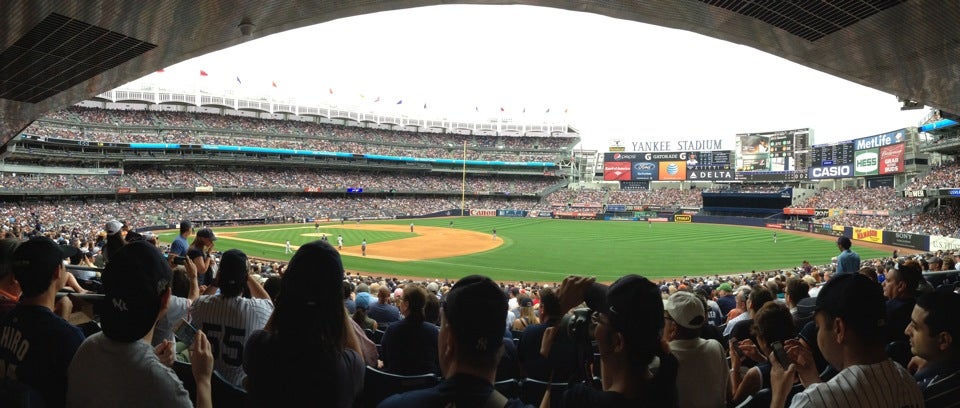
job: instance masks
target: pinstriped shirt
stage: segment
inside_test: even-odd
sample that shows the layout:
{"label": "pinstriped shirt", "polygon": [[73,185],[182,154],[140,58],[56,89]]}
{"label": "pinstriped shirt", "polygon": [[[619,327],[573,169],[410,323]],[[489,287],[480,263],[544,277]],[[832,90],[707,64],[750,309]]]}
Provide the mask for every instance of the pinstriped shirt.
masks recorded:
{"label": "pinstriped shirt", "polygon": [[275,307],[270,299],[258,299],[239,297],[225,298],[219,295],[204,295],[194,302],[190,312],[193,325],[204,332],[211,344],[214,360],[214,367],[225,379],[240,386],[245,376],[242,366],[243,350],[247,340],[254,331],[263,329]]}
{"label": "pinstriped shirt", "polygon": [[924,408],[924,399],[919,387],[913,377],[901,366],[888,359],[879,363],[867,365],[855,365],[845,368],[828,382],[813,384],[800,393],[794,396],[790,407],[831,407],[910,408]]}

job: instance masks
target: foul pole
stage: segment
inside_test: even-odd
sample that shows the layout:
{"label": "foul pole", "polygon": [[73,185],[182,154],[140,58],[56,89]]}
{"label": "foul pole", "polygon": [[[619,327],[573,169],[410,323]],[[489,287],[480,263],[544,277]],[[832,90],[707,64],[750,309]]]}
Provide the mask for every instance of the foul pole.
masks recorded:
{"label": "foul pole", "polygon": [[463,153],[462,157],[463,161],[462,170],[461,199],[461,216],[464,216],[465,210],[465,189],[466,167],[466,139],[463,142]]}

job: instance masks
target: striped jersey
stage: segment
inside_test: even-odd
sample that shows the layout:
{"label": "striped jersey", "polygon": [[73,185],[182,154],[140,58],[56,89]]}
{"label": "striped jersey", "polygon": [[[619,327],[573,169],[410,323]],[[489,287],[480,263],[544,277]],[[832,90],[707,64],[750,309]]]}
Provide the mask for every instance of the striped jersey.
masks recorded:
{"label": "striped jersey", "polygon": [[204,332],[211,344],[214,360],[214,369],[229,381],[240,386],[245,376],[242,366],[243,350],[247,339],[256,330],[263,329],[273,311],[274,306],[271,300],[239,297],[225,298],[219,295],[205,295],[194,301],[191,310],[192,324]]}
{"label": "striped jersey", "polygon": [[794,396],[790,407],[833,407],[920,408],[924,407],[924,398],[916,381],[905,369],[888,359],[880,363],[865,365],[855,365],[845,368],[830,380],[824,383],[813,384],[800,393]]}

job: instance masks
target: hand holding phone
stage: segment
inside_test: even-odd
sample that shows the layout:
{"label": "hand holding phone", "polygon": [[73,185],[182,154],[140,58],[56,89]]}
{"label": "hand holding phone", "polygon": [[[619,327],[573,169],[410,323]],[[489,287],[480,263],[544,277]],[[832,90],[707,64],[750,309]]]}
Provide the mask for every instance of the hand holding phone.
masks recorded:
{"label": "hand holding phone", "polygon": [[183,343],[189,347],[193,342],[195,338],[197,333],[197,329],[184,319],[180,319],[177,325],[174,329],[174,333],[177,340]]}
{"label": "hand holding phone", "polygon": [[789,358],[782,342],[778,341],[770,343],[776,358],[779,362],[783,369],[787,369],[791,363],[791,361]]}

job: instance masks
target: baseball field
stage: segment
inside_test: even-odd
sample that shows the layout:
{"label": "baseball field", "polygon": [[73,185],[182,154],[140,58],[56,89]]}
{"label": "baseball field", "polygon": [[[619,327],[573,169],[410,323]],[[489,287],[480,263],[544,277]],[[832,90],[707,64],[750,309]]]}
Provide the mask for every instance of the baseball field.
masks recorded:
{"label": "baseball field", "polygon": [[[832,238],[777,229],[777,242],[772,238],[775,230],[769,229],[708,224],[579,221],[527,218],[474,217],[452,217],[431,219],[322,223],[317,230],[314,223],[213,228],[217,235],[216,250],[238,248],[252,257],[287,261],[291,255],[285,253],[285,243],[288,239],[294,252],[299,245],[318,239],[325,234],[332,245],[336,246],[339,234],[343,236],[343,260],[346,270],[366,274],[428,278],[457,278],[471,274],[483,274],[497,280],[551,282],[572,274],[596,276],[601,281],[611,281],[625,274],[636,273],[652,278],[739,273],[797,267],[804,259],[816,265],[828,263],[838,252]],[[863,259],[890,256],[888,248],[862,245],[856,241],[853,248]],[[171,242],[177,232],[168,231],[159,235],[163,243]],[[367,241],[366,257],[361,254],[361,243]]]}

